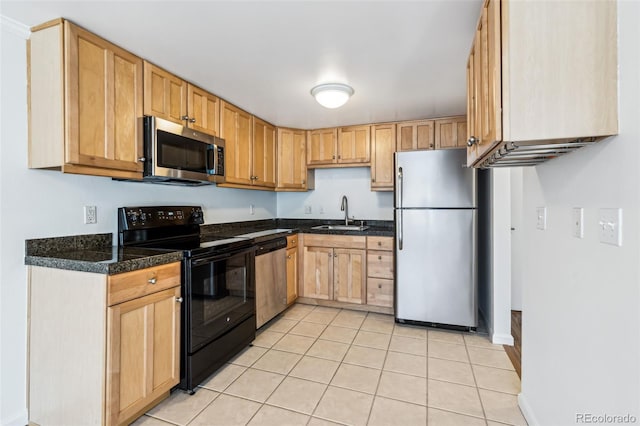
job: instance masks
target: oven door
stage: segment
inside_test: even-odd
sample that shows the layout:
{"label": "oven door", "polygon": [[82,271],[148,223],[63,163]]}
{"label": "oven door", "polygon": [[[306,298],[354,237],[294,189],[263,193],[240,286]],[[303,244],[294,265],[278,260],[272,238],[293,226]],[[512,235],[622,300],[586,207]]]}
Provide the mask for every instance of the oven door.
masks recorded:
{"label": "oven door", "polygon": [[255,314],[255,288],[253,272],[254,253],[252,249],[247,248],[218,255],[187,260],[188,264],[185,283],[185,292],[188,298],[185,315],[186,322],[184,331],[186,335],[187,352],[193,353],[246,319]]}

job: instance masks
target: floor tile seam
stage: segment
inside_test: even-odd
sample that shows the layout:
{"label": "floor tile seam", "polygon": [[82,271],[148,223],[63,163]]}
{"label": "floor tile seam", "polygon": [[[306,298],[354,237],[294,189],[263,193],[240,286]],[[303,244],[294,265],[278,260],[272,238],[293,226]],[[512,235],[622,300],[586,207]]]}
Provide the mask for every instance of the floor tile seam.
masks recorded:
{"label": "floor tile seam", "polygon": [[470,362],[471,367],[472,375],[474,381],[476,392],[482,411],[483,415],[485,419],[485,423],[487,423],[486,416],[487,414],[483,403],[482,400],[478,386],[478,382],[476,376],[476,374],[473,368],[473,363],[471,363],[471,357],[469,352],[469,348],[465,343],[465,350],[467,354],[468,359]]}
{"label": "floor tile seam", "polygon": [[413,374],[408,373],[394,370],[385,369],[383,365],[383,371],[385,371],[397,374],[401,374],[407,376],[419,378],[424,379],[428,379],[428,377],[426,375],[424,376]]}
{"label": "floor tile seam", "polygon": [[312,415],[313,410],[315,410],[315,405],[311,413],[306,413],[302,411],[297,410],[293,408],[287,407],[270,402],[268,400],[264,402],[264,405],[268,405],[267,406],[279,408],[292,412],[305,415],[311,417]]}
{"label": "floor tile seam", "polygon": [[214,400],[218,398],[218,396],[222,393],[230,386],[241,376],[251,367],[241,366],[237,364],[232,364],[228,362],[224,365],[232,365],[244,368],[244,371],[241,373],[220,391],[204,387],[205,386],[199,385],[197,387],[215,392],[219,393],[218,394]]}
{"label": "floor tile seam", "polygon": [[505,352],[504,348],[502,346],[498,348],[495,348],[482,346],[470,344],[464,344],[469,348],[475,349],[479,349],[497,352]]}
{"label": "floor tile seam", "polygon": [[[491,420],[484,417],[480,416],[453,410],[448,408],[438,407],[440,406],[427,405],[427,409],[431,408],[432,409],[436,409],[441,411],[445,411],[451,413],[465,416],[483,420],[487,423],[487,420]],[[484,410],[483,413],[484,415]]]}
{"label": "floor tile seam", "polygon": [[[370,422],[373,409],[373,406],[375,402],[375,396],[378,395],[379,388],[382,381],[382,376],[387,359],[389,353],[388,349],[385,353],[385,354],[380,373],[380,376],[377,383],[373,400],[367,417],[367,420],[366,425]],[[390,338],[389,345],[391,340]]]}
{"label": "floor tile seam", "polygon": [[473,367],[473,365],[483,367],[492,368],[505,371],[510,371],[515,372],[515,369],[511,368],[498,367],[498,366],[486,364],[482,364],[475,362],[471,362],[471,360],[470,359],[470,363]]}
{"label": "floor tile seam", "polygon": [[[195,420],[212,404],[223,394],[222,392],[214,391],[212,391],[217,393],[217,395],[203,408],[184,425],[187,426],[191,424]],[[190,398],[194,395],[189,395]],[[184,392],[188,394],[186,391]]]}
{"label": "floor tile seam", "polygon": [[[377,389],[381,378],[382,372],[382,370],[378,370],[374,368],[363,366],[356,366],[358,367],[365,368],[376,371],[378,372],[378,376],[376,384],[376,390],[372,391],[374,393],[351,388],[336,384],[332,383],[335,378],[335,374],[331,381],[328,385],[341,388],[343,389],[350,390],[367,394],[374,395],[375,397],[375,393]],[[336,372],[339,371],[343,363],[340,363]],[[353,364],[345,364],[348,365],[354,366]]]}
{"label": "floor tile seam", "polygon": [[[459,359],[445,358],[441,356],[437,356],[428,354],[427,357],[428,358],[437,359],[441,360],[450,361],[468,364],[469,365],[471,365],[471,363],[469,359],[466,360],[468,361],[460,361]],[[467,357],[468,359],[468,355],[467,353]]]}
{"label": "floor tile seam", "polygon": [[521,392],[516,393],[512,393],[498,390],[488,388],[480,386],[478,386],[479,391],[480,390],[493,392],[505,395],[512,396],[516,396]]}
{"label": "floor tile seam", "polygon": [[351,346],[355,346],[372,349],[383,350],[388,351],[388,346],[390,345],[386,345],[386,348],[375,346],[369,346],[353,342],[352,342]]}
{"label": "floor tile seam", "polygon": [[171,421],[165,419],[152,414],[146,413],[142,416],[147,416],[159,421],[160,421],[169,425],[182,426],[187,425],[201,413],[199,412],[196,416],[183,425],[183,424]]}
{"label": "floor tile seam", "polygon": [[432,342],[443,343],[461,346],[466,346],[465,343],[461,343],[443,340],[435,338],[427,338],[428,341]]}
{"label": "floor tile seam", "polygon": [[[345,353],[340,360],[332,359],[328,358],[324,358],[320,356],[316,355],[307,354],[303,356],[306,356],[318,359],[327,360],[337,362],[341,364],[344,361],[342,361],[345,357],[347,352],[345,352]],[[335,342],[331,341],[331,342],[336,343],[343,343],[341,342]],[[347,350],[348,352],[348,347]]]}
{"label": "floor tile seam", "polygon": [[384,395],[376,393],[374,396],[374,401],[376,396],[377,397],[378,397],[400,402],[411,404],[420,407],[428,408],[428,404],[425,402],[423,405],[422,403],[418,403],[399,398],[400,397],[395,397],[387,395]]}
{"label": "floor tile seam", "polygon": [[422,355],[410,352],[404,352],[400,350],[390,348],[389,347],[388,352],[392,352],[402,354],[417,356],[424,358],[428,358],[428,354]]}

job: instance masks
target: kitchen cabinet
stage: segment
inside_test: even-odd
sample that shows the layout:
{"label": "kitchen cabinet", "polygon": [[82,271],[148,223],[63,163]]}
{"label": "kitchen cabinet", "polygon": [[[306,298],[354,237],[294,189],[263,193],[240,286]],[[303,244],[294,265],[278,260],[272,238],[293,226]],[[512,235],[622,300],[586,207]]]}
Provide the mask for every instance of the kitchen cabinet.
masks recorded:
{"label": "kitchen cabinet", "polygon": [[465,115],[457,117],[438,119],[435,120],[435,149],[466,148],[467,134],[467,119]]}
{"label": "kitchen cabinet", "polygon": [[277,185],[276,190],[281,191],[306,191],[314,188],[314,172],[307,169],[306,152],[307,131],[301,129],[279,128],[277,130]]}
{"label": "kitchen cabinet", "polygon": [[276,186],[276,130],[274,126],[225,101],[221,101],[221,112],[220,116],[221,136],[225,141],[225,183],[217,186],[273,190]]}
{"label": "kitchen cabinet", "polygon": [[144,114],[159,117],[204,133],[216,136],[220,133],[219,113],[220,102],[217,97],[144,60]]}
{"label": "kitchen cabinet", "polygon": [[392,123],[371,126],[371,191],[393,191],[394,187],[394,168],[393,157],[396,145],[396,125]]}
{"label": "kitchen cabinet", "polygon": [[180,368],[180,262],[114,275],[110,275],[30,266],[28,271],[29,283],[29,393],[30,421],[39,424],[105,424],[110,425],[130,423],[169,394],[170,389],[179,382]]}
{"label": "kitchen cabinet", "polygon": [[316,167],[345,167],[370,166],[370,125],[362,125],[337,128],[313,130],[310,133],[308,143],[307,166],[311,168]]}
{"label": "kitchen cabinet", "polygon": [[367,241],[367,305],[386,307],[393,308],[394,283],[394,268],[393,237],[374,237],[368,236]]}
{"label": "kitchen cabinet", "polygon": [[396,128],[397,128],[396,151],[422,150],[435,149],[435,139],[434,128],[435,124],[434,120],[420,120],[416,121],[407,121],[397,123]]}
{"label": "kitchen cabinet", "polygon": [[286,261],[286,273],[287,293],[286,297],[287,305],[292,304],[297,299],[298,295],[298,234],[287,236]]}
{"label": "kitchen cabinet", "polygon": [[[467,164],[474,167],[533,165],[574,149],[617,133],[617,27],[616,2],[548,2],[543,5],[530,1],[486,0],[482,7],[474,40],[467,63],[467,95],[468,139]],[[590,52],[586,56],[575,52]],[[535,148],[545,144],[542,151]]]}
{"label": "kitchen cabinet", "polygon": [[268,188],[276,188],[276,128],[272,125],[256,117],[253,117],[253,135],[252,158],[252,177],[253,185]]}
{"label": "kitchen cabinet", "polygon": [[365,237],[306,234],[303,239],[303,261],[304,269],[303,274],[302,297],[352,303],[353,304],[364,304],[366,297],[366,248]]}
{"label": "kitchen cabinet", "polygon": [[238,184],[248,186],[253,184],[251,163],[252,149],[252,120],[250,114],[222,100],[221,105],[220,122],[221,136],[225,141],[225,175],[226,180],[225,185],[219,183],[219,186],[227,186],[230,184]]}
{"label": "kitchen cabinet", "polygon": [[111,43],[63,19],[58,19],[33,28],[28,44],[29,168],[59,169],[66,173],[74,173],[122,178],[142,178],[143,163],[138,160],[143,156],[142,130],[139,118],[143,111],[143,64],[142,59]]}

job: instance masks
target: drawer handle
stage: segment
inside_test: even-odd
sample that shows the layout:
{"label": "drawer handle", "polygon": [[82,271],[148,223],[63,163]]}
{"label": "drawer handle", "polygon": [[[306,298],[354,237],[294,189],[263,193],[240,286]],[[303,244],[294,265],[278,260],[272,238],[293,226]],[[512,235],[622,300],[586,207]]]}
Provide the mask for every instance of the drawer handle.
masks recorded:
{"label": "drawer handle", "polygon": [[182,303],[184,299],[182,298],[184,297],[177,297],[175,298],[176,302],[181,303]]}
{"label": "drawer handle", "polygon": [[152,284],[156,284],[157,280],[156,277],[152,277],[154,278],[150,278],[148,281],[148,283]]}
{"label": "drawer handle", "polygon": [[378,288],[381,289],[382,287],[382,285],[380,284],[378,284]]}
{"label": "drawer handle", "polygon": [[382,242],[380,241],[378,241],[378,246],[382,246]]}
{"label": "drawer handle", "polygon": [[381,260],[381,256],[379,254],[378,259],[379,260]]}

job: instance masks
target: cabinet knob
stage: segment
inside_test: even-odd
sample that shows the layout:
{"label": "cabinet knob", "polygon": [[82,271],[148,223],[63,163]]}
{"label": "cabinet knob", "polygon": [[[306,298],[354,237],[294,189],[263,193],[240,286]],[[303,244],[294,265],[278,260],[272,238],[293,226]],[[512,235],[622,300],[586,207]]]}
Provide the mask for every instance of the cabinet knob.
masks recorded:
{"label": "cabinet knob", "polygon": [[293,256],[289,255],[288,254],[287,259],[291,259],[292,257]]}
{"label": "cabinet knob", "polygon": [[334,258],[337,258],[339,256],[336,254],[334,254]]}
{"label": "cabinet knob", "polygon": [[302,180],[302,184],[304,185],[305,184],[305,180]]}
{"label": "cabinet knob", "polygon": [[176,302],[181,303],[182,303],[184,299],[181,297],[177,297],[175,298]]}
{"label": "cabinet knob", "polygon": [[148,283],[152,284],[156,284],[157,281],[156,277],[151,277],[153,278],[148,279]]}
{"label": "cabinet knob", "polygon": [[379,245],[377,246],[382,246],[382,242],[380,241],[379,240],[377,244]]}
{"label": "cabinet knob", "polygon": [[381,260],[381,256],[379,254],[378,259],[379,260]]}
{"label": "cabinet knob", "polygon": [[333,154],[332,159],[336,159],[336,156],[334,155]]}
{"label": "cabinet knob", "polygon": [[374,182],[375,182],[375,178],[372,178],[371,181]]}
{"label": "cabinet knob", "polygon": [[145,162],[146,160],[146,158],[144,157],[139,157],[138,160],[138,162]]}
{"label": "cabinet knob", "polygon": [[430,148],[434,148],[434,144],[430,144],[429,146]]}
{"label": "cabinet knob", "polygon": [[190,118],[189,121],[191,123],[195,123],[196,121],[196,119],[194,118]]}
{"label": "cabinet knob", "polygon": [[181,116],[181,120],[186,121],[190,120],[188,119],[190,118],[186,115],[182,115],[184,116]]}
{"label": "cabinet knob", "polygon": [[338,155],[338,159],[341,159],[341,155]]}
{"label": "cabinet knob", "polygon": [[468,139],[467,144],[468,145],[466,146],[471,147],[475,144],[478,143],[478,139],[474,136],[472,136]]}
{"label": "cabinet knob", "polygon": [[296,244],[298,242],[295,240],[296,239],[292,240],[292,244]]}
{"label": "cabinet knob", "polygon": [[382,287],[382,285],[380,284],[378,284],[378,288],[381,289]]}

